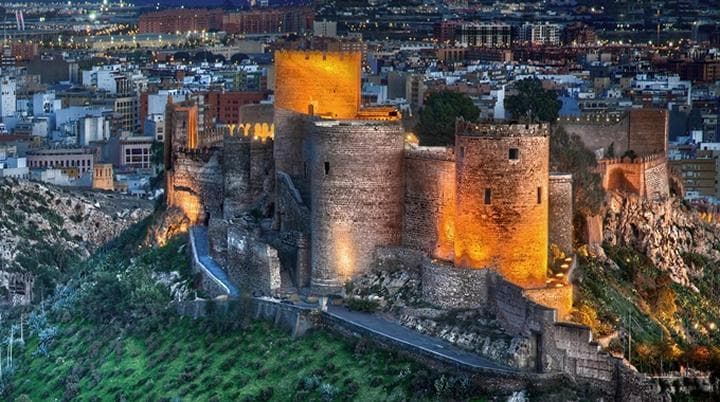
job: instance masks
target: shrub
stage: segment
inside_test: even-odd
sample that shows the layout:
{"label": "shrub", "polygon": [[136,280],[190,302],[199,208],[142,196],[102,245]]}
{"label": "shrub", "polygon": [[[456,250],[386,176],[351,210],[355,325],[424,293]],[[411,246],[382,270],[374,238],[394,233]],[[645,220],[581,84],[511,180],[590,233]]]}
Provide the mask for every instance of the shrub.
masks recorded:
{"label": "shrub", "polygon": [[351,297],[345,300],[345,303],[348,308],[352,310],[371,313],[377,311],[379,305],[377,301],[367,299]]}

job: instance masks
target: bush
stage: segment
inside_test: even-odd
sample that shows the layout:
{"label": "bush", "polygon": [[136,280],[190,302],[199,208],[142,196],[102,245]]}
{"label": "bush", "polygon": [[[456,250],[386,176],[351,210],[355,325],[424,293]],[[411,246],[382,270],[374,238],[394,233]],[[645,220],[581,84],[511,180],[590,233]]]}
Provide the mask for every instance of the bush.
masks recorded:
{"label": "bush", "polygon": [[348,308],[352,310],[371,313],[376,311],[379,307],[379,303],[377,301],[361,298],[352,297],[345,300],[345,303]]}

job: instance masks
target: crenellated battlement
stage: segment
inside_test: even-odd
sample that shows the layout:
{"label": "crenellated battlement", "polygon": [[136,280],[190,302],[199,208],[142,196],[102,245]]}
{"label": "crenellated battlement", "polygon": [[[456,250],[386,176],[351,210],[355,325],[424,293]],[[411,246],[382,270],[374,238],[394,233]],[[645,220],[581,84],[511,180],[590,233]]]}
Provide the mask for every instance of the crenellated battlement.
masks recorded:
{"label": "crenellated battlement", "polygon": [[456,120],[456,127],[455,131],[456,135],[474,137],[494,137],[498,138],[513,137],[548,137],[550,132],[549,128],[549,124],[545,123],[523,124],[519,123],[503,124],[470,122],[460,118]]}
{"label": "crenellated battlement", "polygon": [[667,196],[669,192],[669,177],[667,159],[664,153],[656,153],[634,158],[624,157],[603,159],[598,161],[597,172],[603,177],[603,188],[608,191],[617,191],[633,193],[643,197],[650,197]]}
{"label": "crenellated battlement", "polygon": [[627,156],[624,157],[606,158],[599,160],[598,163],[602,165],[623,164],[646,164],[663,163],[667,161],[667,157],[661,153],[652,154],[643,156],[639,156],[633,159]]}
{"label": "crenellated battlement", "polygon": [[358,51],[333,51],[329,52],[324,50],[306,49],[279,49],[275,51],[275,58],[281,57],[291,59],[307,60],[311,62],[320,60],[325,61],[329,59],[354,59],[363,55]]}

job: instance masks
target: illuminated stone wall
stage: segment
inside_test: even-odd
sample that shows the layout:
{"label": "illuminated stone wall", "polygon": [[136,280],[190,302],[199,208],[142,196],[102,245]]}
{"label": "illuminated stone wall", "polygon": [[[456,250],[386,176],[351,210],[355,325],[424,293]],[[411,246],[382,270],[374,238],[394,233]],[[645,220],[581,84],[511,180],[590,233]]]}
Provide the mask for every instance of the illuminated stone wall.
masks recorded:
{"label": "illuminated stone wall", "polygon": [[193,149],[198,148],[198,107],[192,102],[185,102],[177,104],[172,103],[172,99],[170,97],[166,108],[165,125],[166,135],[164,143],[164,154],[166,171],[172,169],[174,161],[179,151],[186,149]]}
{"label": "illuminated stone wall", "polygon": [[214,151],[184,150],[176,153],[173,169],[167,172],[167,205],[180,208],[190,220],[192,224],[202,223],[209,213],[211,217],[222,217],[223,187],[223,178],[219,153]]}
{"label": "illuminated stone wall", "polygon": [[488,274],[492,270],[482,270],[459,268],[455,267],[450,263],[445,263],[437,261],[427,261],[422,267],[422,294],[424,300],[436,306],[449,309],[462,308],[480,308],[487,305],[489,294]]}
{"label": "illuminated stone wall", "polygon": [[309,167],[311,186],[311,249],[312,287],[321,290],[329,290],[343,285],[345,281],[368,270],[376,247],[399,245],[401,241],[403,198],[403,160],[404,132],[399,123],[355,121],[316,121],[312,131]]}
{"label": "illuminated stone wall", "polygon": [[275,51],[275,60],[276,82],[283,85],[276,85],[275,98],[275,107],[305,114],[321,115],[341,119],[351,119],[357,116],[361,99],[360,85],[361,79],[361,66],[362,54],[358,52],[285,51]]}
{"label": "illuminated stone wall", "polygon": [[535,289],[526,289],[524,292],[527,298],[543,306],[551,308],[556,310],[556,316],[558,320],[564,320],[568,318],[572,309],[573,301],[573,286],[568,284],[561,287],[551,287]]}
{"label": "illuminated stone wall", "polygon": [[452,148],[438,147],[408,149],[405,154],[405,201],[403,231],[403,245],[424,251],[429,255],[437,258],[450,261],[454,260],[455,214],[455,156]]}
{"label": "illuminated stone wall", "polygon": [[259,139],[236,132],[233,136],[228,135],[224,138],[223,147],[224,197],[224,218],[230,219],[254,207],[262,209],[270,200],[262,200],[267,194],[271,194],[274,186],[274,170],[272,152],[274,142],[270,139]]}
{"label": "illuminated stone wall", "polygon": [[541,287],[545,285],[548,253],[548,222],[549,134],[547,125],[522,125],[518,124],[480,125],[458,121],[456,128],[456,213],[455,230],[459,235],[455,239],[455,264],[462,267],[477,268],[496,267],[508,280],[525,288]]}
{"label": "illuminated stone wall", "polygon": [[573,254],[573,192],[572,175],[555,174],[551,174],[549,178],[549,243],[557,246],[567,255]]}
{"label": "illuminated stone wall", "polygon": [[669,180],[667,164],[667,159],[664,154],[656,154],[636,158],[632,161],[629,157],[622,158],[604,159],[599,162],[599,169],[603,179],[603,188],[607,191],[615,191],[631,193],[644,197],[653,198],[669,195]]}

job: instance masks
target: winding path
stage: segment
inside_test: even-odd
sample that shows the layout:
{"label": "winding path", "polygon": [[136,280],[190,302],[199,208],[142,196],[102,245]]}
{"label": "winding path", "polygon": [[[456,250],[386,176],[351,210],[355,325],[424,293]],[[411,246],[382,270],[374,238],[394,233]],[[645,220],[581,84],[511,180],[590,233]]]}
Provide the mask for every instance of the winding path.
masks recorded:
{"label": "winding path", "polygon": [[199,263],[200,266],[210,278],[224,288],[228,296],[233,297],[240,297],[240,290],[230,281],[225,272],[220,265],[215,262],[209,254],[209,244],[207,227],[201,226],[195,226],[190,228],[190,237],[193,256]]}
{"label": "winding path", "polygon": [[[429,336],[420,333],[374,314],[352,311],[342,306],[334,306],[330,305],[324,314],[347,325],[357,332],[364,332],[380,338],[387,342],[399,344],[420,354],[444,361],[456,364],[473,370],[491,372],[498,374],[516,374],[518,370],[495,362],[458,348],[448,342]],[[227,291],[228,296],[235,297],[240,296],[240,291],[229,279],[223,270],[209,255],[207,228],[196,226],[190,229],[190,236],[194,257],[199,261],[200,265],[211,278]]]}

